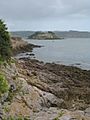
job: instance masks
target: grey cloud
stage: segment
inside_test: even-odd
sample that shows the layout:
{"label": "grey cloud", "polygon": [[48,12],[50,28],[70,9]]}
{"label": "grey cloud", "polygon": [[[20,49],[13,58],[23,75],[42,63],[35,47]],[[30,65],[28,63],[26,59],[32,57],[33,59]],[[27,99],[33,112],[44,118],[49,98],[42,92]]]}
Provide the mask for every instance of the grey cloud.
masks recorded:
{"label": "grey cloud", "polygon": [[14,0],[16,1],[10,0],[0,0],[0,14],[6,17],[8,17],[12,19],[31,19],[36,18],[36,19],[40,18],[38,19],[45,17],[53,17],[57,16],[58,17],[68,15],[76,14],[80,13],[83,14],[87,14],[87,12],[90,13],[90,11],[88,11],[90,8],[90,0],[78,0],[80,1],[76,0]]}
{"label": "grey cloud", "polygon": [[25,21],[29,22],[30,20],[33,24],[34,21],[38,22],[38,21],[42,23],[43,20],[43,23],[46,19],[46,21],[50,21],[50,20],[54,21],[53,24],[56,21],[60,20],[64,20],[64,19],[68,20],[77,19],[90,19],[89,17],[90,13],[90,0],[0,0],[0,17],[6,20],[7,21],[9,21],[9,25],[12,26],[12,21],[18,24],[23,23]]}

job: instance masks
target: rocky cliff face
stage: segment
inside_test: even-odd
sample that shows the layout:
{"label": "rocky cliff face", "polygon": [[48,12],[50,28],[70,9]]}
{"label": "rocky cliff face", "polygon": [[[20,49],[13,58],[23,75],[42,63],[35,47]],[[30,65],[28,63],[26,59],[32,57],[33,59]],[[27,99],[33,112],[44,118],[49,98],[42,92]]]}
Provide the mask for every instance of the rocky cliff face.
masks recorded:
{"label": "rocky cliff face", "polygon": [[43,40],[48,39],[63,39],[59,37],[53,32],[35,32],[35,33],[27,38],[32,39],[39,39]]}

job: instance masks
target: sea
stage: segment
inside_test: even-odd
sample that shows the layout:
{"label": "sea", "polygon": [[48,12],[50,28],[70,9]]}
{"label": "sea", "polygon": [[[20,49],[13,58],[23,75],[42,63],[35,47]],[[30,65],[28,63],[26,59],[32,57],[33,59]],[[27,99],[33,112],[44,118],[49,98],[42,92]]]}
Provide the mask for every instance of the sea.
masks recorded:
{"label": "sea", "polygon": [[25,39],[25,41],[29,42],[27,43],[31,43],[36,45],[40,45],[43,47],[39,48],[34,48],[33,50],[33,54],[35,54],[35,56],[29,56],[29,53],[22,53],[17,56],[22,57],[31,57],[31,59],[34,58],[32,59],[37,59],[46,63],[46,62],[53,63],[62,64],[71,66],[75,66],[86,70],[90,70],[90,38],[65,38],[67,39],[49,40],[39,40]]}

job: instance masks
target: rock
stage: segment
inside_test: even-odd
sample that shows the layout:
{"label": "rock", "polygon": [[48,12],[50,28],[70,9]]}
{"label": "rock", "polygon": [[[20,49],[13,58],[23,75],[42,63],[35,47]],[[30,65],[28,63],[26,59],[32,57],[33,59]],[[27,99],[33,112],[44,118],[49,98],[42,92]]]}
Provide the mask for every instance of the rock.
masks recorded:
{"label": "rock", "polygon": [[31,119],[38,120],[90,120],[90,117],[88,118],[84,116],[84,112],[82,111],[73,111],[75,112],[64,109],[57,109],[56,107],[52,107],[48,109],[45,110],[47,111],[41,111],[37,113],[33,113],[35,114],[31,115]]}
{"label": "rock", "polygon": [[38,92],[40,96],[43,100],[42,106],[45,107],[60,107],[64,104],[64,100],[63,99],[59,99],[54,95],[48,92],[41,91],[41,90],[36,87],[33,88]]}
{"label": "rock", "polygon": [[16,87],[15,83],[11,84],[10,83],[10,87],[9,91],[13,92],[16,91],[17,88]]}
{"label": "rock", "polygon": [[33,53],[26,53],[26,55],[32,56],[36,55]]}
{"label": "rock", "polygon": [[89,117],[90,117],[90,107],[85,110],[85,115]]}
{"label": "rock", "polygon": [[1,102],[0,100],[1,104],[5,104],[3,103],[7,100],[8,96],[8,92],[7,92],[3,94],[1,98]]}
{"label": "rock", "polygon": [[2,105],[0,103],[0,120],[2,120],[3,116],[3,114]]}
{"label": "rock", "polygon": [[37,113],[34,113],[31,117],[31,119],[38,120],[54,120],[54,119],[58,114],[59,110],[57,110],[57,108],[52,107],[48,109],[45,110],[47,111],[41,111]]}
{"label": "rock", "polygon": [[12,52],[14,56],[18,54],[28,52],[32,52],[33,48],[38,47],[42,47],[37,45],[31,44],[29,44],[25,41],[21,39],[23,38],[17,37],[12,37],[11,41],[12,45]]}
{"label": "rock", "polygon": [[[35,72],[36,73],[31,75],[33,76],[28,76],[27,82],[31,85],[36,87],[42,91],[50,93],[57,97],[57,100],[58,98],[61,102],[61,98],[64,101],[62,106],[63,108],[74,109],[74,110],[77,109],[83,110],[87,108],[89,103],[90,103],[90,97],[89,99],[90,93],[90,89],[89,84],[90,80],[90,73],[89,71],[85,71],[75,67],[70,66],[60,65],[53,63],[49,63],[45,64],[36,60],[25,59],[23,63],[23,66],[21,64],[19,64],[22,69],[24,70],[24,65],[25,67],[25,71],[28,70],[28,72],[33,73],[34,70]],[[60,107],[61,107],[61,103],[60,106],[58,103],[58,107]],[[50,103],[53,105],[55,104]],[[24,75],[27,76],[27,74]]]}
{"label": "rock", "polygon": [[23,116],[21,117],[30,116],[31,112],[32,114],[32,110],[29,110],[31,109],[27,106],[26,105],[23,101],[19,102],[17,101],[13,101],[9,107],[9,111],[8,116],[12,116],[13,117],[18,116],[16,117]]}

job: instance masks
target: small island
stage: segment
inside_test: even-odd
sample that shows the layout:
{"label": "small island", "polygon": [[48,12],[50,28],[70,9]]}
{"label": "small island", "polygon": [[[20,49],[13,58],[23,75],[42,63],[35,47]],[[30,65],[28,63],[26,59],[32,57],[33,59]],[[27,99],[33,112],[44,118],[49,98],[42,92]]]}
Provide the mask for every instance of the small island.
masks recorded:
{"label": "small island", "polygon": [[49,31],[47,32],[36,32],[30,36],[28,36],[28,39],[33,39],[44,40],[51,39],[49,40],[58,39],[64,39],[62,37],[58,37],[54,32]]}

